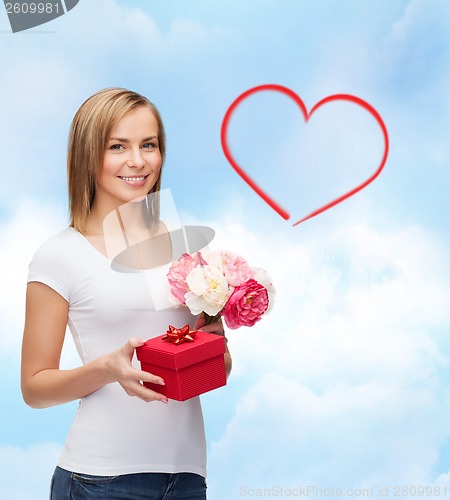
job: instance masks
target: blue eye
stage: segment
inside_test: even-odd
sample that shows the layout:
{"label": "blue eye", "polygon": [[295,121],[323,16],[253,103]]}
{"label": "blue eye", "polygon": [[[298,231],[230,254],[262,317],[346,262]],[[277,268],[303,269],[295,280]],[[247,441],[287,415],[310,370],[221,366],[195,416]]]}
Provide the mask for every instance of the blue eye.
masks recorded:
{"label": "blue eye", "polygon": [[116,150],[119,151],[119,150],[124,147],[120,144],[114,144],[110,146],[111,151],[112,150]]}
{"label": "blue eye", "polygon": [[148,142],[150,143],[145,143],[143,146],[143,148],[147,149],[151,149],[156,148],[158,147],[156,143],[152,143]]}

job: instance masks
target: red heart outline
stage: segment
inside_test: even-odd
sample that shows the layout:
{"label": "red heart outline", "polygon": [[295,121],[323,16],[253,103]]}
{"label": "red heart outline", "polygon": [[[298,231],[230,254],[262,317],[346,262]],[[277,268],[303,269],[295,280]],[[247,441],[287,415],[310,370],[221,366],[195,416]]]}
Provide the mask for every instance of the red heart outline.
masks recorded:
{"label": "red heart outline", "polygon": [[326,104],[333,101],[346,101],[351,102],[363,108],[373,116],[379,125],[383,134],[384,142],[384,152],[380,163],[374,174],[361,184],[335,199],[310,213],[292,225],[295,226],[319,214],[341,202],[361,190],[373,181],[381,172],[385,165],[387,159],[389,148],[389,141],[387,129],[383,120],[379,113],[368,103],[362,99],[353,95],[347,94],[337,94],[328,96],[315,104],[309,113],[300,97],[290,89],[286,87],[274,84],[266,84],[251,88],[243,93],[235,99],[226,112],[222,122],[221,133],[221,140],[222,148],[226,158],[234,169],[247,184],[273,209],[282,217],[286,220],[290,218],[289,213],[285,210],[274,200],[241,168],[232,155],[229,147],[227,134],[230,120],[235,110],[245,99],[254,94],[263,91],[273,91],[280,92],[292,99],[300,109],[306,123],[317,109]]}

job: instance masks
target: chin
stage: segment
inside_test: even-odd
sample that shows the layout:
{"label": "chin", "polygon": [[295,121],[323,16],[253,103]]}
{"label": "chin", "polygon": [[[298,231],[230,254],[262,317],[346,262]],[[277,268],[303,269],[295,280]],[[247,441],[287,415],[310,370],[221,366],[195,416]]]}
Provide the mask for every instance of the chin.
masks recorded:
{"label": "chin", "polygon": [[144,201],[147,195],[145,194],[142,195],[138,197],[134,198],[131,200],[129,201],[134,203],[136,202],[140,202]]}

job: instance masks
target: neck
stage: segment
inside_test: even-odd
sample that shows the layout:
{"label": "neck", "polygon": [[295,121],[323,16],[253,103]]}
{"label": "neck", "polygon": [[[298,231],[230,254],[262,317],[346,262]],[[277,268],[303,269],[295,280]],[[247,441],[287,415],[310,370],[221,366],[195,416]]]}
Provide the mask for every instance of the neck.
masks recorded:
{"label": "neck", "polygon": [[130,202],[120,205],[105,206],[105,204],[97,204],[94,202],[87,220],[85,234],[88,235],[105,236],[106,232],[110,236],[117,234],[121,234],[125,233],[131,235],[138,235],[145,231],[148,235],[148,228],[143,218],[143,209],[142,205],[145,201],[145,199],[141,201]]}

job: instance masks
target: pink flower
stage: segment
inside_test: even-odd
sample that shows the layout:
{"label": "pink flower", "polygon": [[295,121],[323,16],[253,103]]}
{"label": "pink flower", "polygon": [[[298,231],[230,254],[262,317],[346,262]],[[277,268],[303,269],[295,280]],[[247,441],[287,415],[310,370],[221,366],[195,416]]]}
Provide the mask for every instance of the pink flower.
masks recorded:
{"label": "pink flower", "polygon": [[267,309],[269,304],[267,289],[256,281],[251,278],[249,281],[235,288],[226,305],[222,313],[224,315],[227,326],[231,329],[236,329],[242,326],[253,326],[261,317]]}
{"label": "pink flower", "polygon": [[205,258],[209,264],[220,269],[227,280],[230,286],[235,287],[241,285],[250,279],[254,277],[254,273],[245,259],[239,255],[229,251],[213,251],[206,253]]}
{"label": "pink flower", "polygon": [[206,264],[200,252],[198,252],[192,256],[186,253],[181,256],[177,261],[173,262],[171,267],[167,275],[169,283],[171,287],[171,293],[183,304],[185,304],[185,294],[190,290],[186,280],[187,275],[199,264]]}

